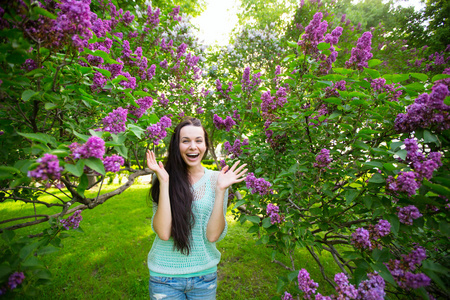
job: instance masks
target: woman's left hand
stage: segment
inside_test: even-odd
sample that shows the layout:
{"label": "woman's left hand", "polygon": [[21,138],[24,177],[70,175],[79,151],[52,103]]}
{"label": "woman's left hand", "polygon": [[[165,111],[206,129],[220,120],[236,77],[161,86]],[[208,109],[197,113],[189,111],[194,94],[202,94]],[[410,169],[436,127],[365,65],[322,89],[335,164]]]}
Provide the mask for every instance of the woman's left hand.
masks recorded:
{"label": "woman's left hand", "polygon": [[245,176],[248,169],[242,169],[247,165],[245,164],[244,164],[238,167],[240,161],[238,161],[230,168],[226,165],[220,172],[217,181],[217,189],[224,190],[225,190],[235,183],[242,182],[247,177]]}

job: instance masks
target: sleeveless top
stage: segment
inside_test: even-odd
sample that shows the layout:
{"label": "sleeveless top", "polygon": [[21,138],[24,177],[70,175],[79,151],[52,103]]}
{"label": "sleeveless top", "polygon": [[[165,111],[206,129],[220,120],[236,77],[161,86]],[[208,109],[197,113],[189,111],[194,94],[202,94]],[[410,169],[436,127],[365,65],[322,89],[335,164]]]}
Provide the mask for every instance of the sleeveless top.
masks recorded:
{"label": "sleeveless top", "polygon": [[[209,219],[211,215],[215,200],[215,192],[217,180],[219,172],[210,170],[205,168],[205,172],[202,178],[194,184],[191,188],[194,198],[192,206],[193,212],[195,219],[195,223],[192,229],[191,242],[191,247],[189,255],[182,254],[178,249],[174,248],[174,242],[172,236],[166,241],[160,239],[157,233],[151,249],[148,255],[148,265],[151,275],[163,276],[192,277],[189,275],[197,276],[205,271],[209,271],[214,272],[220,260],[221,255],[216,246],[216,242],[213,243],[209,242],[206,236],[206,230]],[[225,218],[227,208],[228,190],[225,193],[223,209]],[[152,229],[154,232],[153,221],[157,208],[157,204],[153,201],[153,215],[151,223]],[[218,240],[219,241],[225,237],[227,230],[227,224],[225,219],[225,227]]]}

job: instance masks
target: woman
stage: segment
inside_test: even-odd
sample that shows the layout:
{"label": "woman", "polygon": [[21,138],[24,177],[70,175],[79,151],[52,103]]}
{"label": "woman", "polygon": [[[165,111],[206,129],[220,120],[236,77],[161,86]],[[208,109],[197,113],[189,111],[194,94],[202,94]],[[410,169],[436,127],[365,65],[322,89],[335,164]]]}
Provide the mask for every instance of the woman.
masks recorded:
{"label": "woman", "polygon": [[151,195],[154,202],[153,207],[152,229],[157,235],[148,256],[148,265],[150,272],[150,282],[149,287],[151,299],[200,299],[204,300],[215,299],[217,284],[217,265],[220,259],[220,253],[214,244],[225,236],[227,229],[225,217],[228,197],[227,189],[233,184],[244,180],[247,169],[243,170],[245,164],[238,167],[239,161],[230,168],[227,166],[219,172],[206,169],[201,164],[202,159],[209,149],[208,135],[198,119],[190,118],[181,122],[175,129],[170,141],[166,165],[157,162],[152,151],[147,152],[147,165],[155,174],[151,190]]}

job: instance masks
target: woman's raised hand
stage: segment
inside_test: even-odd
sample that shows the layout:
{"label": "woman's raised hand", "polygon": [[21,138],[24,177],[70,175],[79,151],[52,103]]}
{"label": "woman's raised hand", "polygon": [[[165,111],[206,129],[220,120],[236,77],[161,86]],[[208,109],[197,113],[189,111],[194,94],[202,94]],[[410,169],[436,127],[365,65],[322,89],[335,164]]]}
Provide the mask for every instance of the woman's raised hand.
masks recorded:
{"label": "woman's raised hand", "polygon": [[148,150],[146,154],[148,168],[154,172],[157,176],[159,181],[164,181],[168,182],[169,178],[169,176],[167,172],[164,168],[164,166],[162,162],[157,162],[153,151]]}
{"label": "woman's raised hand", "polygon": [[220,189],[224,190],[228,188],[233,184],[235,183],[242,182],[247,177],[245,176],[248,169],[242,169],[247,165],[245,164],[244,164],[238,167],[240,161],[238,161],[230,168],[227,166],[224,167],[219,174],[217,181],[217,188]]}

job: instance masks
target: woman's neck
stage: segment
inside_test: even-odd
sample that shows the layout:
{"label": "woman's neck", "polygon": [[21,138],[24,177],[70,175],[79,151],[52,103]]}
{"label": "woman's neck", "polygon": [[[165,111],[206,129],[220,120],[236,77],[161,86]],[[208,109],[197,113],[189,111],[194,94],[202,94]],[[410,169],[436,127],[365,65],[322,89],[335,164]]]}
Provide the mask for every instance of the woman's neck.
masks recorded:
{"label": "woman's neck", "polygon": [[190,169],[188,170],[189,174],[189,180],[191,183],[192,184],[196,183],[197,181],[201,179],[205,172],[203,166],[200,165],[199,167],[194,167],[196,168]]}

